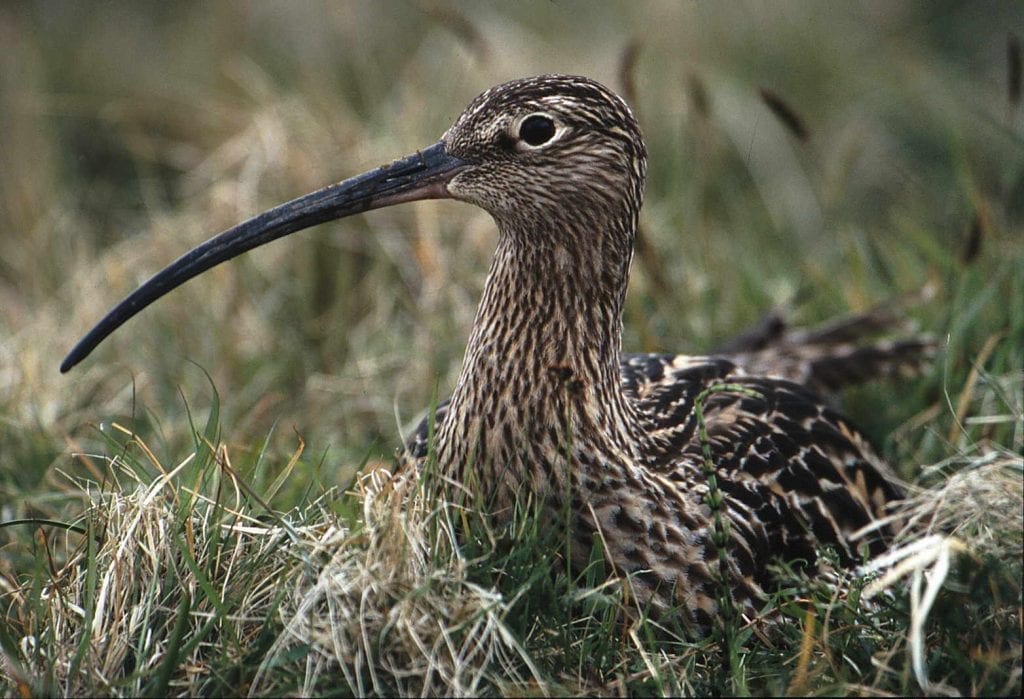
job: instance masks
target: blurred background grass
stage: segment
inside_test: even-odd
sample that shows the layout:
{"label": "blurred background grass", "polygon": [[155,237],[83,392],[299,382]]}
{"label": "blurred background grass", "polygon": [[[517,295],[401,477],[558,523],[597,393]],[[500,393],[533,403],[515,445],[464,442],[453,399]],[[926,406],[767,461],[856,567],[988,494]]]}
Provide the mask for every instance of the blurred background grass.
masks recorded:
{"label": "blurred background grass", "polygon": [[[366,215],[297,235],[207,273],[130,322],[68,376],[56,371],[64,352],[121,297],[185,250],[253,213],[433,143],[475,94],[498,81],[545,72],[586,73],[630,97],[652,152],[643,226],[647,250],[636,262],[625,322],[626,350],[704,352],[780,306],[804,324],[867,308],[933,282],[938,296],[912,311],[920,328],[950,341],[934,370],[913,383],[865,388],[847,397],[848,408],[907,476],[956,452],[957,404],[969,372],[991,337],[993,350],[981,359],[986,374],[1009,378],[987,415],[1020,414],[1024,308],[1024,147],[1019,87],[1021,4],[973,2],[737,3],[423,2],[6,3],[0,7],[0,466],[0,519],[58,515],[76,494],[63,474],[104,476],[97,460],[130,440],[110,430],[113,421],[137,431],[165,464],[176,464],[193,446],[186,403],[202,424],[218,390],[224,437],[236,459],[273,477],[303,440],[304,459],[278,505],[287,507],[311,482],[343,485],[366,459],[388,458],[435,391],[444,396],[453,385],[495,238],[487,215],[457,202],[424,202]],[[972,440],[992,438],[1020,449],[1016,418],[961,426]],[[767,92],[800,120],[788,127],[762,96]],[[12,555],[25,531],[3,530],[3,550]],[[1014,98],[1013,46],[1019,66]]]}

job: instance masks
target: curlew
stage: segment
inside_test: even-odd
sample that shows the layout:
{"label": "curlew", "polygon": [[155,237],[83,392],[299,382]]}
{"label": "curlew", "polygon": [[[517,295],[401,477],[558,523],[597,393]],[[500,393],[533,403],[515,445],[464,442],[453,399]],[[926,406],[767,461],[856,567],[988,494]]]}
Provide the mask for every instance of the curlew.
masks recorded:
{"label": "curlew", "polygon": [[[602,85],[583,77],[550,75],[507,82],[477,96],[437,143],[391,164],[295,199],[231,228],[184,255],[123,300],[68,355],[60,369],[67,372],[131,316],[187,280],[252,248],[320,223],[395,204],[424,199],[454,199],[485,208],[497,224],[498,242],[454,391],[416,431],[397,460],[400,473],[415,475],[430,453],[450,479],[471,484],[497,522],[504,521],[524,495],[569,514],[572,562],[585,565],[598,535],[610,565],[629,580],[638,599],[662,614],[670,609],[694,630],[706,629],[722,610],[716,580],[728,575],[733,602],[750,613],[773,585],[766,564],[775,559],[814,562],[822,547],[833,547],[845,565],[885,546],[885,527],[857,539],[853,534],[880,519],[901,490],[891,472],[862,435],[815,391],[843,383],[842,364],[857,365],[857,351],[815,358],[814,353],[755,351],[713,357],[621,353],[622,313],[644,187],[647,153],[638,125],[626,102]],[[924,345],[910,342],[871,348],[859,359],[877,369],[904,363]],[[850,327],[838,326],[818,335],[819,341],[848,340]]]}

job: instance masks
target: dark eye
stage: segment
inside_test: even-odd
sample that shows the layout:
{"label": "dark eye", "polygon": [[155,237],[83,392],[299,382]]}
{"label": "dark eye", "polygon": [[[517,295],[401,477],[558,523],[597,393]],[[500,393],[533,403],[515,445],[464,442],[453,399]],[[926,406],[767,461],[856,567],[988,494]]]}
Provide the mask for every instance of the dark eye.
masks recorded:
{"label": "dark eye", "polygon": [[552,118],[545,115],[535,114],[529,116],[522,121],[519,128],[519,138],[527,144],[531,146],[539,146],[550,140],[555,134],[555,124]]}

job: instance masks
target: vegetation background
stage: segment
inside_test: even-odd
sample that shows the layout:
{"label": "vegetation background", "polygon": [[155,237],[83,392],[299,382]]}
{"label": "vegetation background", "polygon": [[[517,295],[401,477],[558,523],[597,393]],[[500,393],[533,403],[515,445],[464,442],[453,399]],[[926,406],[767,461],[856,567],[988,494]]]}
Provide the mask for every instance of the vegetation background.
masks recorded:
{"label": "vegetation background", "polygon": [[[452,388],[494,242],[493,226],[485,213],[452,202],[422,202],[326,225],[261,249],[201,276],[128,323],[68,376],[56,371],[62,356],[116,301],[186,249],[256,212],[433,143],[475,94],[505,79],[547,72],[588,74],[628,96],[645,131],[651,155],[643,231],[625,318],[626,350],[705,352],[777,309],[808,325],[930,289],[931,296],[908,310],[917,327],[943,340],[935,367],[906,384],[868,386],[845,395],[845,409],[873,437],[903,476],[926,486],[999,454],[1019,488],[1024,372],[1024,112],[1021,102],[1022,5],[1012,2],[466,3],[423,0],[416,2],[29,2],[0,4],[0,520],[74,521],[94,502],[86,491],[112,489],[112,457],[135,458],[141,484],[198,450],[195,425],[207,425],[274,512],[302,506],[333,487],[345,488],[367,462],[386,461],[432,400]],[[0,592],[9,693],[21,686],[130,692],[144,685],[61,684],[14,672],[33,608],[18,588],[61,567],[81,541],[56,542],[47,526],[0,527]],[[1019,567],[1014,630],[992,642],[990,664],[1006,671],[981,682],[978,658],[952,686],[962,691],[1020,690]],[[1009,512],[1008,547],[1019,546],[1017,513]],[[906,672],[885,691],[915,691]]]}

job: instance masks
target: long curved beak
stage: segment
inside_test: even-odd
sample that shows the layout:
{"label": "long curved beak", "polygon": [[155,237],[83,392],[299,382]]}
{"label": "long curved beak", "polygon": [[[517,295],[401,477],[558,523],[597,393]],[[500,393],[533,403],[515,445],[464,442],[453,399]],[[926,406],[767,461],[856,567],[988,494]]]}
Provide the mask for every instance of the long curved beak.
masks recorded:
{"label": "long curved beak", "polygon": [[108,336],[129,319],[167,293],[210,268],[268,242],[321,223],[404,202],[449,197],[447,183],[468,164],[448,153],[442,141],[408,157],[290,201],[246,221],[214,237],[184,255],[157,274],[122,301],[76,344],[62,362],[59,370],[64,374],[86,357]]}

